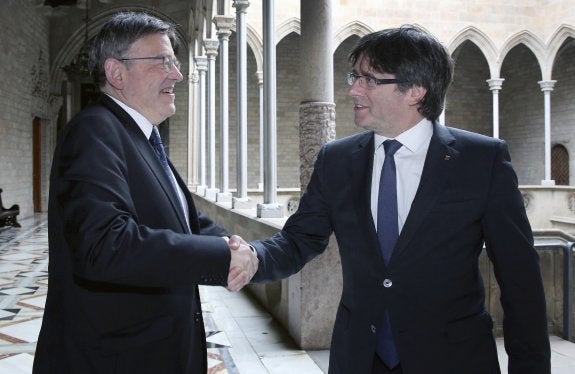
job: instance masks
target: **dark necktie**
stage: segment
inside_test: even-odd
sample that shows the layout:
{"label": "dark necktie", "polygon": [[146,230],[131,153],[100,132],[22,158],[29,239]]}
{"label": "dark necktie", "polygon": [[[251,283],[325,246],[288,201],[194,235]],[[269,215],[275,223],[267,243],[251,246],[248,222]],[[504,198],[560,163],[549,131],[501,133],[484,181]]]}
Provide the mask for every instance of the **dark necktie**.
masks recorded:
{"label": "dark necktie", "polygon": [[149,140],[154,150],[156,155],[160,161],[166,175],[170,181],[174,190],[179,199],[179,194],[178,190],[179,188],[171,171],[168,164],[166,153],[157,128],[155,125]]}
{"label": "dark necktie", "polygon": [[[380,247],[386,266],[390,259],[399,234],[398,221],[397,193],[396,170],[394,158],[394,153],[403,145],[395,140],[386,140],[383,144],[385,151],[385,157],[380,179],[377,214],[377,230]],[[384,312],[384,320],[379,332],[378,337],[377,353],[388,367],[392,369],[399,363],[399,359],[396,349],[392,333],[388,311]]]}

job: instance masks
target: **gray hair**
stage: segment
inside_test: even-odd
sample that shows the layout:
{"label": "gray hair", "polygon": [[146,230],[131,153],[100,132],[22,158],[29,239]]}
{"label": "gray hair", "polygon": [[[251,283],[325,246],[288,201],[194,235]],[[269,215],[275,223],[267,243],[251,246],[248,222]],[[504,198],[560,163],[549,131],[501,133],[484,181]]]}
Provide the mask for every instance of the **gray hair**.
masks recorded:
{"label": "gray hair", "polygon": [[92,42],[89,65],[91,73],[96,82],[103,86],[106,81],[104,66],[105,61],[109,58],[122,58],[131,45],[141,38],[149,35],[159,33],[166,34],[169,38],[174,49],[176,52],[179,42],[175,30],[175,26],[171,23],[142,12],[129,11],[116,14],[107,22],[104,25]]}

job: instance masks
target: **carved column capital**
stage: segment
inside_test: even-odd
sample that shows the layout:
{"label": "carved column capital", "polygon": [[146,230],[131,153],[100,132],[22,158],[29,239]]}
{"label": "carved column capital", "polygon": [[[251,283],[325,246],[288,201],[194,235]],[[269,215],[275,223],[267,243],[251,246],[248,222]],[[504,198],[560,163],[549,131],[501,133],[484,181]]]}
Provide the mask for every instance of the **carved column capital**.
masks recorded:
{"label": "carved column capital", "polygon": [[555,80],[541,80],[543,81],[539,81],[538,83],[540,86],[542,92],[549,92],[554,90],[555,83],[558,82]]}
{"label": "carved column capital", "polygon": [[208,63],[207,58],[206,56],[196,56],[195,59],[196,67],[198,71],[203,72],[207,71],[208,67]]}
{"label": "carved column capital", "polygon": [[502,87],[503,81],[506,79],[500,78],[494,78],[492,79],[486,80],[486,81],[488,84],[491,91],[498,91],[502,89]]}
{"label": "carved column capital", "polygon": [[234,0],[233,7],[235,7],[237,13],[243,12],[247,11],[246,10],[249,6],[250,5],[249,0]]}
{"label": "carved column capital", "polygon": [[219,41],[216,39],[208,39],[204,40],[204,48],[205,48],[208,59],[215,59],[215,58],[218,54]]}
{"label": "carved column capital", "polygon": [[231,30],[235,25],[235,18],[233,17],[222,15],[217,15],[213,17],[213,21],[216,27],[219,40],[225,39],[227,40],[231,34]]}
{"label": "carved column capital", "polygon": [[258,87],[263,85],[263,71],[260,70],[255,72],[255,75],[257,79],[258,85]]}

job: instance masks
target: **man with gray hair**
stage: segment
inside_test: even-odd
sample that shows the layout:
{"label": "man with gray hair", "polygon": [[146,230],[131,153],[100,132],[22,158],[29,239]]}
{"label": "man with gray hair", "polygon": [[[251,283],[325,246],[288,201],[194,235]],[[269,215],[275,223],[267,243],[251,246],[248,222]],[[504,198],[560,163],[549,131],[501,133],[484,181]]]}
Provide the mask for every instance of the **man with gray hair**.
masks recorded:
{"label": "man with gray hair", "polygon": [[207,353],[198,285],[221,285],[235,291],[248,282],[257,269],[257,259],[248,246],[230,252],[226,231],[197,211],[186,185],[166,156],[157,127],[175,112],[174,85],[183,79],[179,63],[174,53],[175,29],[171,24],[143,13],[128,12],[115,15],[95,37],[90,61],[99,80],[102,95],[97,104],[80,112],[61,133],[55,152],[51,175],[49,206],[49,285],[44,317],[34,361],[33,373],[103,373],[142,373],[202,374],[207,372]]}

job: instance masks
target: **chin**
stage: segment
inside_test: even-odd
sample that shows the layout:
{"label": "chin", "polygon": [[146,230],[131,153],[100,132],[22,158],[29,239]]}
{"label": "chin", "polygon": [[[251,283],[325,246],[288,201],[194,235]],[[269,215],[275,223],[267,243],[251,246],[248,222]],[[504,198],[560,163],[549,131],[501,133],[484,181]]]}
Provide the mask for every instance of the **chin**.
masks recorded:
{"label": "chin", "polygon": [[361,129],[368,130],[373,130],[375,129],[374,126],[369,126],[371,125],[367,124],[356,123],[356,127]]}
{"label": "chin", "polygon": [[176,111],[175,107],[173,107],[168,110],[167,110],[162,114],[164,115],[166,119],[172,116],[176,113]]}

